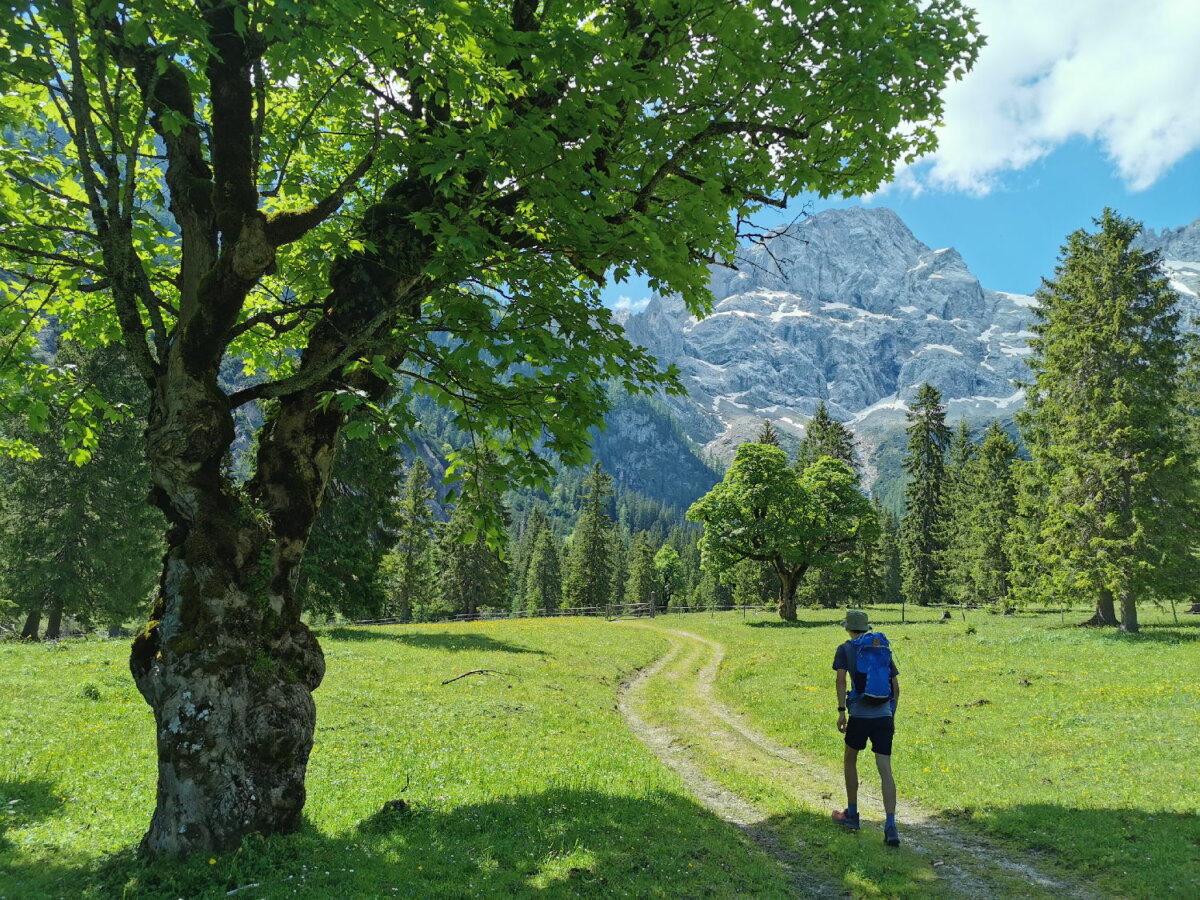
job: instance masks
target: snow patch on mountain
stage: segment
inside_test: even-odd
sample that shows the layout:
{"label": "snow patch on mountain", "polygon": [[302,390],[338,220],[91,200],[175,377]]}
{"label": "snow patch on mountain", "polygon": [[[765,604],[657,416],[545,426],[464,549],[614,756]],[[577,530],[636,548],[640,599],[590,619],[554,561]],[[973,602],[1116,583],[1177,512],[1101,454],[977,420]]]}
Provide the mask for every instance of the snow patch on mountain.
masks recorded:
{"label": "snow patch on mountain", "polygon": [[[680,370],[689,395],[665,399],[689,439],[717,456],[729,456],[739,443],[752,438],[766,418],[789,434],[800,435],[820,402],[855,430],[870,473],[873,454],[904,425],[904,413],[918,386],[928,381],[941,391],[952,423],[962,416],[979,427],[996,418],[1008,421],[1024,401],[1016,382],[1027,379],[1036,297],[984,289],[954,248],[932,249],[919,241],[892,210],[861,208],[825,211],[778,232],[739,253],[734,270],[714,267],[711,283],[715,303],[712,315],[697,320],[676,297],[653,297],[644,310],[624,320],[630,338]],[[1200,315],[1200,222],[1185,228],[1142,235],[1143,246],[1162,250],[1170,283],[1180,295],[1184,323]]]}

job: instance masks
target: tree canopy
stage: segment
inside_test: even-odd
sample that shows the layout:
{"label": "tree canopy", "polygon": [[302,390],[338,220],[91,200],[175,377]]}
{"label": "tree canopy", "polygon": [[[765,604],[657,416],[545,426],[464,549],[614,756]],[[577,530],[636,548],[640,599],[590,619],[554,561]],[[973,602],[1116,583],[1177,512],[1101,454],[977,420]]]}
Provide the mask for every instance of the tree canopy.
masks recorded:
{"label": "tree canopy", "polygon": [[741,444],[724,479],[687,511],[687,519],[704,523],[705,529],[700,544],[704,568],[727,573],[744,559],[770,564],[780,581],[780,612],[784,619],[795,620],[795,587],[810,567],[835,567],[844,562],[840,553],[860,538],[873,540],[877,526],[872,506],[858,488],[858,476],[842,461],[822,456],[800,473],[788,464],[787,455],[778,447],[752,443]]}
{"label": "tree canopy", "polygon": [[[434,396],[475,438],[450,466],[481,498],[549,475],[548,453],[571,466],[587,457],[587,429],[601,420],[612,380],[631,392],[675,383],[630,341],[598,300],[600,284],[636,272],[702,314],[709,304],[706,263],[730,261],[756,210],[802,191],[856,193],[873,190],[900,164],[933,147],[942,85],[971,66],[980,43],[971,13],[956,0],[873,3],[725,0],[607,4],[437,0],[400,6],[355,0],[317,4],[152,0],[137,4],[67,0],[17,4],[0,27],[0,127],[5,129],[0,190],[0,398],[35,423],[45,420],[50,392],[77,395],[66,435],[80,462],[96,444],[96,414],[105,400],[67,368],[31,357],[39,332],[53,319],[71,341],[121,344],[149,391],[147,454],[155,501],[170,522],[161,593],[130,658],[137,685],[160,718],[175,716],[181,697],[207,714],[159,735],[159,802],[143,849],[156,854],[236,846],[244,834],[297,828],[324,659],[303,621],[294,583],[348,413],[390,414],[400,435],[415,424],[409,403],[386,401],[396,384]],[[233,486],[223,466],[240,408],[272,400],[248,482]],[[230,388],[217,378],[224,360],[240,360],[246,381]],[[495,504],[472,502],[496,539],[503,529]],[[188,754],[205,746],[203,772]],[[2,435],[11,450],[32,448]]]}
{"label": "tree canopy", "polygon": [[1094,602],[1096,624],[1115,624],[1115,602],[1121,606],[1121,628],[1137,632],[1137,603],[1140,598],[1186,596],[1189,586],[1197,516],[1196,472],[1178,403],[1177,389],[1183,357],[1176,296],[1159,265],[1158,254],[1133,247],[1142,225],[1107,208],[1095,221],[1096,231],[1077,230],[1069,236],[1054,276],[1039,289],[1030,361],[1033,379],[1021,420],[1023,433],[1046,491],[1045,513],[1034,552],[1044,573],[1043,591]]}

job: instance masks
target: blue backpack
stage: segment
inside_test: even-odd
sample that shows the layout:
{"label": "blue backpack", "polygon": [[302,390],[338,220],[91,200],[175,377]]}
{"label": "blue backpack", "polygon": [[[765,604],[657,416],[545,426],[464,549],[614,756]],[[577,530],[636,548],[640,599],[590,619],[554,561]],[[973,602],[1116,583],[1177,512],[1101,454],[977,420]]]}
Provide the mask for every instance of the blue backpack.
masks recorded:
{"label": "blue backpack", "polygon": [[881,705],[891,699],[891,670],[892,656],[888,639],[880,632],[869,632],[849,641],[855,648],[854,670],[865,676],[863,690],[858,693],[859,699],[869,705]]}

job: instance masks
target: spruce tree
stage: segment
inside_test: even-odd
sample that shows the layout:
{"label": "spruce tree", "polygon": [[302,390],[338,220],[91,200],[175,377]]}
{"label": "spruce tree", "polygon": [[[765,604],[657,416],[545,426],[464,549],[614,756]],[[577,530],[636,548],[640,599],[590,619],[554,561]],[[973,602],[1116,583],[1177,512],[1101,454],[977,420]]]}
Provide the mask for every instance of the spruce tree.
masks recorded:
{"label": "spruce tree", "polygon": [[1065,606],[1071,598],[1062,594],[1055,594],[1039,550],[1042,526],[1047,514],[1048,490],[1042,475],[1043,469],[1033,461],[1016,459],[1011,466],[1011,477],[1014,495],[1014,511],[1002,543],[1004,554],[1009,563],[1007,602],[1008,606],[1031,606],[1056,601]]}
{"label": "spruce tree", "polygon": [[558,542],[550,528],[543,526],[539,532],[526,568],[526,580],[524,594],[525,601],[524,610],[530,614],[545,613],[552,613],[560,608],[562,597],[562,584],[560,570],[560,553]]}
{"label": "spruce tree", "polygon": [[998,422],[992,421],[969,468],[973,489],[966,515],[961,518],[964,524],[967,569],[966,573],[972,594],[982,602],[1003,605],[1006,609],[1014,605],[1009,597],[1011,562],[1006,547],[1006,539],[1011,529],[1016,511],[1016,490],[1013,471],[1017,448]]}
{"label": "spruce tree", "polygon": [[382,561],[399,537],[400,515],[394,493],[400,466],[393,450],[372,437],[350,440],[343,433],[338,440],[338,453],[323,502],[307,544],[296,591],[304,607],[322,618],[340,614],[350,619],[380,616],[386,601],[381,574]]}
{"label": "spruce tree", "polygon": [[[1185,337],[1184,356],[1179,386],[1179,412],[1185,427],[1186,440],[1192,460],[1195,477],[1200,480],[1200,407],[1200,319],[1192,321],[1192,331]],[[1188,612],[1200,615],[1200,584],[1193,580],[1190,595],[1192,604]],[[1193,553],[1193,557],[1200,555],[1200,547]]]}
{"label": "spruce tree", "polygon": [[[55,364],[72,367],[83,382],[129,415],[104,427],[93,450],[76,459],[87,464],[78,465],[63,454],[59,443],[69,422],[69,409],[57,403],[47,407],[47,430],[37,432],[15,418],[2,422],[4,437],[22,439],[41,453],[40,459],[16,459],[0,454],[0,591],[23,616],[22,638],[58,640],[68,616],[84,626],[105,625],[112,631],[131,618],[144,615],[163,551],[161,514],[146,501],[150,473],[144,457],[145,420],[131,413],[145,404],[145,387],[126,370],[122,350],[116,346],[91,350],[66,342],[58,348]],[[86,394],[77,402],[88,403]]]}
{"label": "spruce tree", "polygon": [[854,436],[844,424],[832,418],[823,400],[821,401],[814,415],[807,425],[805,436],[800,443],[797,454],[796,467],[798,471],[802,471],[821,456],[829,456],[844,463],[857,473],[860,469]]}
{"label": "spruce tree", "polygon": [[430,474],[423,460],[418,456],[410,465],[397,507],[398,518],[395,543],[384,559],[380,569],[385,599],[385,613],[407,623],[429,608],[436,594],[436,572],[434,555],[436,530],[431,507],[437,492],[429,486]]}
{"label": "spruce tree", "polygon": [[596,462],[582,484],[583,501],[581,513],[572,537],[563,579],[563,604],[569,608],[604,608],[610,604],[613,592],[613,558],[612,535],[614,524],[608,513],[608,501],[612,494],[612,481]]}
{"label": "spruce tree", "polygon": [[442,529],[438,539],[437,562],[440,574],[438,588],[441,607],[450,614],[473,616],[485,608],[510,607],[505,601],[508,590],[508,567],[504,557],[504,546],[492,546],[476,526],[481,518],[478,510],[472,508],[469,498],[463,497],[455,507],[450,519]]}
{"label": "spruce tree", "polygon": [[976,488],[973,466],[977,450],[971,439],[970,427],[964,418],[953,433],[950,443],[940,498],[938,567],[942,575],[943,589],[947,600],[956,604],[962,604],[975,599],[971,575],[975,536],[971,529],[970,519],[975,501],[974,493]]}
{"label": "spruce tree", "polygon": [[1196,534],[1195,473],[1175,397],[1182,351],[1178,329],[1177,298],[1163,274],[1157,251],[1145,252],[1132,246],[1141,224],[1104,209],[1094,234],[1081,229],[1069,236],[1053,278],[1038,290],[1030,362],[1034,374],[1022,420],[1026,443],[1048,487],[1046,515],[1037,552],[1054,592],[1094,603],[1094,624],[1114,624],[1117,604],[1121,610],[1121,628],[1128,632],[1138,631],[1137,602],[1142,599],[1184,596]]}
{"label": "spruce tree", "polygon": [[878,535],[869,547],[864,560],[861,601],[866,605],[893,604],[901,603],[901,592],[899,540],[899,523],[895,515],[882,506],[878,499],[873,499],[872,504],[878,524]]}
{"label": "spruce tree", "polygon": [[905,489],[906,509],[901,530],[901,551],[903,590],[908,601],[924,606],[940,602],[944,595],[939,559],[941,549],[942,491],[946,451],[950,437],[939,391],[926,382],[919,389],[907,419],[908,448],[903,465],[909,479]]}
{"label": "spruce tree", "polygon": [[535,506],[525,520],[524,526],[516,543],[512,556],[510,577],[512,598],[512,608],[514,612],[524,611],[527,607],[527,600],[526,596],[528,567],[533,554],[534,548],[542,533],[548,526],[547,519],[540,506]]}
{"label": "spruce tree", "polygon": [[659,594],[663,606],[677,607],[681,605],[680,589],[683,577],[682,560],[678,551],[669,544],[664,544],[655,554],[653,558],[653,564],[656,576]]}
{"label": "spruce tree", "polygon": [[665,607],[664,599],[659,588],[659,582],[655,566],[655,551],[648,534],[642,531],[635,537],[630,556],[629,573],[625,591],[626,602],[630,604],[648,604],[652,602],[659,608]]}
{"label": "spruce tree", "polygon": [[770,420],[764,419],[761,427],[753,442],[775,446],[782,446],[780,434]]}
{"label": "spruce tree", "polygon": [[752,559],[743,559],[734,566],[726,580],[733,604],[737,606],[767,606],[778,596],[779,590],[778,578],[769,564]]}
{"label": "spruce tree", "polygon": [[620,526],[614,526],[611,531],[612,565],[612,589],[610,604],[618,606],[626,603],[625,596],[625,590],[629,572],[631,541],[627,528]]}

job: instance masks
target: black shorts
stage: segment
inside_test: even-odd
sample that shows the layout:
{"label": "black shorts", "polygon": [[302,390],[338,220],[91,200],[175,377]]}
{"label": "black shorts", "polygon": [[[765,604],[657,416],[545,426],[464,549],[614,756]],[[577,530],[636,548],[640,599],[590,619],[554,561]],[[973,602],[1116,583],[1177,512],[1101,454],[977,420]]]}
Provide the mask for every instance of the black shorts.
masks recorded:
{"label": "black shorts", "polygon": [[894,732],[894,720],[892,716],[860,718],[851,716],[845,734],[845,743],[853,749],[860,751],[866,748],[868,738],[870,739],[873,752],[885,756],[891,755]]}

